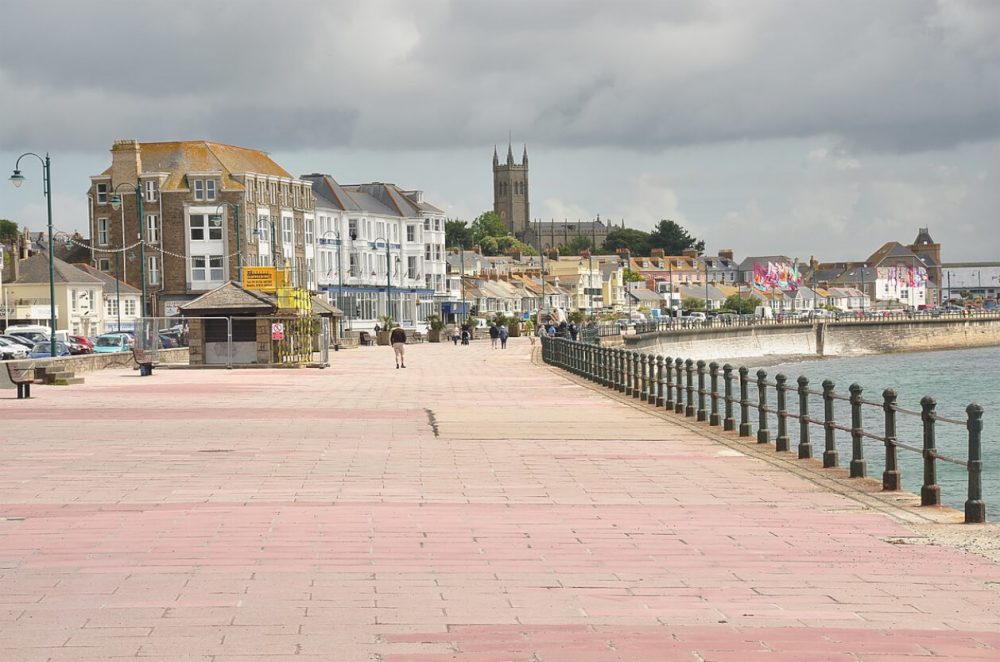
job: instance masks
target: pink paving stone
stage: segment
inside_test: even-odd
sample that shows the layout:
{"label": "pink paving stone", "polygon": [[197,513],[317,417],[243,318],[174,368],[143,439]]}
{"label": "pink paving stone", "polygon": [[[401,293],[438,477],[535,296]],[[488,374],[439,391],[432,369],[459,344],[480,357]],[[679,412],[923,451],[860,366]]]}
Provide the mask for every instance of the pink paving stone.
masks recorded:
{"label": "pink paving stone", "polygon": [[84,387],[40,388],[31,402],[0,401],[6,428],[0,450],[0,659],[110,659],[139,651],[163,659],[211,659],[480,660],[781,660],[1000,659],[1000,567],[940,545],[890,545],[885,538],[913,535],[902,523],[773,465],[735,452],[631,400],[624,401],[532,362],[526,339],[512,339],[509,350],[429,344],[411,347],[407,371],[397,371],[385,347],[338,352],[328,370],[234,371],[160,371],[147,380],[117,369],[88,375]]}

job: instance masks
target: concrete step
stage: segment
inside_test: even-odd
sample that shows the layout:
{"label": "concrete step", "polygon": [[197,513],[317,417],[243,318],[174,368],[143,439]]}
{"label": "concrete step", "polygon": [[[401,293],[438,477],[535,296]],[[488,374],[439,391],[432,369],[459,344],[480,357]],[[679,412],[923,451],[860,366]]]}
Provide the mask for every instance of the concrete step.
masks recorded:
{"label": "concrete step", "polygon": [[57,378],[50,382],[50,385],[58,385],[63,386],[68,385],[83,384],[85,380],[83,377],[63,377],[61,378]]}

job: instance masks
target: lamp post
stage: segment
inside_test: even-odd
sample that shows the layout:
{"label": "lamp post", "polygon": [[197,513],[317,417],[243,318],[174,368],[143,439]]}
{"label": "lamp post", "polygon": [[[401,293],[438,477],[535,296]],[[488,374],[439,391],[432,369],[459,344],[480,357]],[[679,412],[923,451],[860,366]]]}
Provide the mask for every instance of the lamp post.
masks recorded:
{"label": "lamp post", "polygon": [[[328,230],[323,233],[320,239],[322,242],[326,240],[327,235],[334,235],[337,241],[337,262],[338,282],[337,307],[343,311],[342,295],[343,291],[343,274],[341,256],[341,235],[339,230]],[[343,331],[343,320],[341,317],[341,334]]]}
{"label": "lamp post", "polygon": [[216,208],[216,214],[224,207],[232,213],[235,231],[235,236],[237,248],[236,254],[237,256],[237,271],[242,281],[242,276],[241,269],[243,265],[241,235],[240,228],[242,219],[241,212],[241,205],[238,203],[227,202],[223,201]]}
{"label": "lamp post", "polygon": [[[141,187],[138,183],[134,185],[123,182],[115,186],[111,200],[111,205],[114,210],[119,210],[124,205],[118,190],[122,187],[131,188],[136,197],[136,207],[139,236],[140,256],[140,274],[142,307],[142,317],[148,317],[147,294],[146,278],[145,271],[146,267],[145,248],[145,236],[143,218],[143,203]],[[124,247],[124,234],[122,239]]]}
{"label": "lamp post", "polygon": [[49,276],[50,312],[50,357],[56,357],[56,308],[54,280],[54,252],[53,233],[50,159],[48,154],[43,158],[32,152],[21,154],[16,161],[14,169],[10,179],[15,188],[19,188],[23,183],[25,178],[19,169],[20,160],[26,156],[33,156],[41,162],[43,167],[43,193],[46,198],[47,204],[48,256]]}
{"label": "lamp post", "polygon": [[948,292],[946,302],[950,304],[952,293],[951,284],[951,280],[952,272],[948,270],[947,274],[947,282]]}
{"label": "lamp post", "polygon": [[709,308],[708,304],[709,300],[709,287],[708,283],[709,273],[709,264],[707,259],[704,260],[705,268],[705,310],[707,314]]}
{"label": "lamp post", "polygon": [[269,233],[270,247],[270,260],[273,266],[277,267],[275,241],[275,226],[274,219],[270,218],[266,220],[258,218],[254,231],[254,235],[260,240],[266,234],[260,230],[262,224]]}
{"label": "lamp post", "polygon": [[377,246],[379,241],[384,241],[386,249],[386,291],[387,295],[386,300],[386,314],[387,318],[392,318],[391,305],[391,263],[390,244],[388,239],[383,237],[375,237],[371,242]]}

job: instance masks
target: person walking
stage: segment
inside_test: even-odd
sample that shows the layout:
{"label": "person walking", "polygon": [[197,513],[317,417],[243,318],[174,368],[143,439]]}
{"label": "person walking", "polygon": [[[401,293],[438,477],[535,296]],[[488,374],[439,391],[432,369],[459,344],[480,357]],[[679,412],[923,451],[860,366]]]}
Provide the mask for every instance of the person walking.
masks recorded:
{"label": "person walking", "polygon": [[495,324],[491,323],[489,330],[489,334],[491,341],[491,345],[493,349],[497,349],[497,344],[499,337],[499,330]]}
{"label": "person walking", "polygon": [[508,328],[505,324],[501,324],[498,331],[499,335],[500,345],[501,343],[501,349],[506,349],[506,344],[509,336],[509,332]]}
{"label": "person walking", "polygon": [[453,344],[457,346],[460,338],[461,334],[458,324],[457,323],[452,326],[451,333],[451,337]]}
{"label": "person walking", "polygon": [[568,330],[572,340],[572,341],[576,342],[579,330],[575,322],[571,322],[568,327]]}
{"label": "person walking", "polygon": [[394,352],[396,363],[396,368],[405,368],[405,351],[406,335],[404,330],[400,327],[395,327],[390,334],[390,342]]}

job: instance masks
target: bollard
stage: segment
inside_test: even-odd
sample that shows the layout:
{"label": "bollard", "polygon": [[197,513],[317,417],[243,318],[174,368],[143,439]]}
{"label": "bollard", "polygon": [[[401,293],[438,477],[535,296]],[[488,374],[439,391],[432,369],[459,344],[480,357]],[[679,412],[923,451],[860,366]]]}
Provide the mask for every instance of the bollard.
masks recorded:
{"label": "bollard", "polygon": [[694,391],[694,361],[690,359],[685,360],[686,382],[686,406],[684,411],[685,417],[693,417],[695,414]]}
{"label": "bollard", "polygon": [[682,414],[684,413],[684,403],[683,374],[684,361],[680,358],[675,359],[676,391],[675,405],[674,409],[675,413]]}
{"label": "bollard", "polygon": [[672,412],[674,408],[674,393],[673,370],[673,361],[672,357],[668,356],[665,359],[666,380],[664,408]]}
{"label": "bollard", "polygon": [[733,367],[727,362],[723,367],[723,374],[725,394],[724,398],[725,406],[725,416],[723,422],[723,427],[725,431],[732,431],[736,430],[733,407],[733,394],[732,389],[733,373]]}
{"label": "bollard", "polygon": [[709,364],[711,403],[711,409],[709,419],[709,426],[720,426],[718,379],[719,364],[713,361]]}
{"label": "bollard", "polygon": [[825,446],[823,456],[823,468],[830,468],[838,466],[839,456],[835,442],[835,437],[834,404],[833,393],[835,385],[832,380],[826,379],[822,384],[823,390],[824,410]]}
{"label": "bollard", "polygon": [[809,380],[804,376],[800,376],[797,381],[798,385],[799,403],[799,421],[800,429],[798,449],[798,455],[799,459],[808,459],[812,457],[812,446],[810,438],[810,431],[809,427],[810,421],[808,414],[809,410],[808,390]]}
{"label": "bollard", "polygon": [[789,439],[787,431],[787,420],[788,414],[786,406],[786,383],[787,379],[784,374],[780,373],[775,376],[776,394],[777,418],[777,436],[775,440],[775,448],[776,452],[785,452],[789,451]]}
{"label": "bollard", "polygon": [[924,481],[921,490],[921,506],[940,506],[940,487],[936,481],[936,444],[935,435],[936,413],[936,401],[933,397],[925,396],[921,401],[921,418],[923,425],[923,473]]}
{"label": "bollard", "polygon": [[706,363],[704,360],[697,360],[698,388],[698,404],[696,420],[702,422],[707,421],[706,400],[705,378],[706,374],[705,371]]}
{"label": "bollard", "polygon": [[890,491],[898,491],[901,486],[897,458],[896,433],[896,408],[897,392],[892,389],[884,389],[883,394],[883,405],[885,425],[885,468],[883,472],[883,490]]}
{"label": "bollard", "polygon": [[983,407],[973,402],[966,408],[967,418],[967,428],[969,433],[968,456],[968,498],[965,504],[965,523],[984,523],[986,519],[986,509],[982,497],[981,472],[982,474],[981,442]]}
{"label": "bollard", "polygon": [[768,426],[767,407],[767,384],[766,380],[767,374],[765,370],[759,369],[756,374],[757,378],[758,402],[758,422],[757,443],[762,444],[770,443],[770,431]]}
{"label": "bollard", "polygon": [[650,396],[648,402],[654,406],[660,406],[662,398],[662,382],[663,378],[662,359],[662,355],[656,354],[651,356],[650,360],[651,364],[650,369],[651,381]]}
{"label": "bollard", "polygon": [[866,478],[866,462],[864,458],[863,439],[862,396],[863,389],[857,382],[849,386],[852,422],[851,433],[852,437],[852,458],[850,464],[850,478]]}
{"label": "bollard", "polygon": [[740,415],[739,436],[742,437],[750,436],[751,432],[751,426],[749,418],[749,410],[750,406],[749,393],[749,384],[748,379],[749,369],[742,365],[738,370],[740,377]]}

